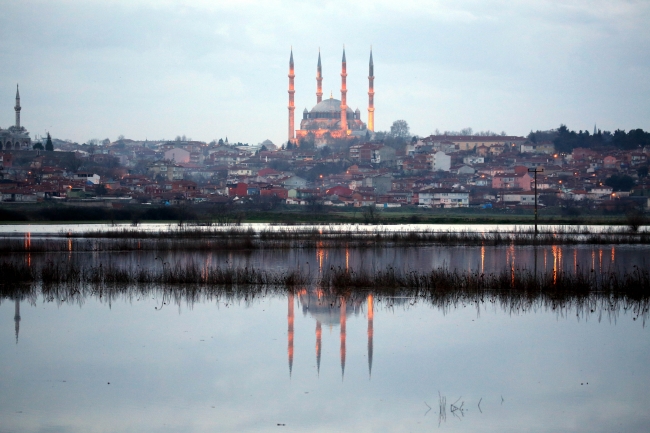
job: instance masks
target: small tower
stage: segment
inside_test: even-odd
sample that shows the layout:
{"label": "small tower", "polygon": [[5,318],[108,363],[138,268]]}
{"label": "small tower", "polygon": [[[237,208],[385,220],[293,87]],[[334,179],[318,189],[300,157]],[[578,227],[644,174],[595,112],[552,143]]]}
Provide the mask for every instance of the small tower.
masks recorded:
{"label": "small tower", "polygon": [[341,117],[340,126],[342,131],[347,131],[348,127],[347,122],[347,106],[346,93],[347,95],[346,80],[347,75],[346,68],[346,63],[345,48],[343,48],[342,64],[341,81],[341,106],[340,104],[341,112]]}
{"label": "small tower", "polygon": [[316,78],[317,84],[317,90],[316,94],[317,98],[317,104],[321,102],[322,102],[322,78],[323,80],[322,73],[321,61],[320,48],[319,50],[317,68],[317,74]]}
{"label": "small tower", "polygon": [[295,109],[294,102],[294,80],[295,76],[294,71],[294,63],[292,49],[291,50],[289,69],[289,91],[288,89],[289,97],[289,103],[288,108],[289,114],[288,137],[288,141],[294,141],[295,136],[294,119],[294,113]]}
{"label": "small tower", "polygon": [[370,52],[369,69],[369,77],[368,75],[369,83],[369,89],[368,94],[369,98],[368,107],[368,118],[367,129],[374,132],[374,77],[374,68],[372,52],[372,47]]}
{"label": "small tower", "polygon": [[20,127],[20,113],[21,109],[20,102],[20,98],[18,85],[17,83],[16,103],[15,108],[14,106],[15,112],[15,127],[19,129]]}

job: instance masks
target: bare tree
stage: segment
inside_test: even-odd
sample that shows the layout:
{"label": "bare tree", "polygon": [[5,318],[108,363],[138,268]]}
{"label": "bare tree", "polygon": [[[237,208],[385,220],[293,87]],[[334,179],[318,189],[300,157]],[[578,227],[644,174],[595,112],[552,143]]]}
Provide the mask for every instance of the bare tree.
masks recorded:
{"label": "bare tree", "polygon": [[395,120],[391,126],[390,131],[391,136],[399,138],[408,138],[410,135],[410,129],[407,122],[404,120]]}

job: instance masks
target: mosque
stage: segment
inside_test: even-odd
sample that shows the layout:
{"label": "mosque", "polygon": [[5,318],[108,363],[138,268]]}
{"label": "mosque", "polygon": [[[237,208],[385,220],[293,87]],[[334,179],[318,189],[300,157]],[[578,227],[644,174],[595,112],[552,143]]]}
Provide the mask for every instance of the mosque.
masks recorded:
{"label": "mosque", "polygon": [[20,125],[20,111],[21,111],[19,90],[17,84],[16,103],[14,108],[15,112],[15,125],[5,129],[0,128],[0,150],[9,150],[13,149],[18,150],[31,150],[31,140],[26,129]]}
{"label": "mosque", "polygon": [[322,71],[320,51],[318,57],[316,80],[317,84],[316,99],[316,105],[309,111],[305,108],[303,112],[303,117],[300,123],[300,129],[295,130],[294,115],[295,110],[294,99],[294,63],[292,50],[290,55],[289,74],[289,104],[288,108],[289,112],[288,141],[299,145],[301,140],[312,137],[316,145],[324,145],[333,140],[357,138],[363,138],[373,135],[374,131],[374,71],[373,58],[371,49],[369,64],[368,117],[367,124],[361,120],[359,108],[354,111],[347,105],[347,92],[346,81],[347,77],[345,47],[343,50],[341,76],[341,100],[334,99],[330,93],[330,98],[323,100],[322,83],[323,78]]}

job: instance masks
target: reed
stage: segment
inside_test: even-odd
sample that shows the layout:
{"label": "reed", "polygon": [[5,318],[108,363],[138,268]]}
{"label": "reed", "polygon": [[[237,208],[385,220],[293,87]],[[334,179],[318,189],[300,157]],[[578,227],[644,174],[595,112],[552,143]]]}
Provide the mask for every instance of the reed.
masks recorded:
{"label": "reed", "polygon": [[270,228],[256,231],[251,228],[233,227],[183,227],[157,231],[148,231],[135,228],[79,233],[62,233],[57,236],[26,240],[14,237],[0,238],[0,253],[83,251],[179,251],[254,250],[275,250],[299,248],[393,248],[439,245],[454,246],[546,245],[572,245],[577,244],[600,245],[650,245],[650,233],[646,230],[631,231],[625,228],[610,228],[596,233],[580,227],[564,227],[543,231],[536,235],[533,230],[496,231],[483,233],[466,231],[454,232],[448,231],[444,232],[428,230],[412,231],[394,231],[379,227],[375,230],[344,229],[331,226],[325,228],[303,227],[275,229]]}
{"label": "reed", "polygon": [[314,276],[301,270],[273,271],[242,267],[202,266],[191,262],[186,264],[171,264],[163,262],[158,266],[149,268],[127,265],[122,266],[111,263],[94,266],[83,266],[75,260],[54,261],[50,260],[39,266],[29,264],[22,260],[0,260],[0,279],[3,292],[18,284],[28,285],[37,283],[46,288],[57,285],[67,285],[75,287],[90,285],[164,285],[168,286],[191,285],[206,287],[276,286],[286,288],[302,286],[312,286],[333,292],[372,291],[379,294],[393,295],[397,292],[411,296],[433,297],[451,292],[482,294],[515,293],[519,296],[534,297],[542,293],[547,297],[578,296],[597,293],[609,296],[642,299],[650,298],[650,270],[634,266],[632,271],[613,271],[601,273],[579,269],[575,272],[550,272],[537,274],[525,269],[505,269],[501,272],[488,274],[439,268],[427,271],[401,270],[391,267],[376,271],[358,270],[331,267]]}
{"label": "reed", "polygon": [[4,299],[27,299],[34,303],[40,297],[49,302],[82,304],[87,297],[94,297],[109,303],[119,298],[131,299],[152,296],[162,299],[160,305],[201,302],[213,299],[248,303],[266,296],[282,296],[289,292],[315,291],[335,305],[342,297],[361,304],[369,292],[373,293],[377,302],[389,308],[399,305],[407,306],[422,302],[445,310],[473,305],[478,309],[499,306],[512,314],[543,308],[567,315],[570,309],[580,314],[616,315],[623,312],[646,321],[650,305],[650,271],[635,266],[631,272],[610,272],[599,274],[590,270],[580,270],[574,274],[566,272],[535,274],[527,270],[505,270],[499,273],[484,274],[439,268],[427,271],[401,270],[389,267],[376,272],[337,268],[330,268],[313,277],[298,270],[270,271],[249,268],[207,267],[190,264],[181,266],[164,263],[154,268],[115,265],[81,266],[73,261],[45,263],[41,266],[32,266],[20,260],[0,261],[0,303]]}

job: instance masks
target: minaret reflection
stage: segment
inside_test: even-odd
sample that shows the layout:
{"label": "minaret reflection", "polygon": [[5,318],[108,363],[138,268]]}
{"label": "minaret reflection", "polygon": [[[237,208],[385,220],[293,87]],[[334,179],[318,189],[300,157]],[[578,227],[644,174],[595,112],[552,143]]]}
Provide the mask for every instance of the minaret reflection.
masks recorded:
{"label": "minaret reflection", "polygon": [[368,341],[368,360],[369,378],[371,378],[372,368],[373,346],[373,336],[374,332],[373,325],[374,314],[373,295],[369,294],[367,298],[368,318],[368,327],[367,331]]}
{"label": "minaret reflection", "polygon": [[[364,303],[368,302],[368,364],[369,374],[372,370],[373,344],[373,318],[374,312],[372,295],[361,297],[326,293],[319,289],[302,289],[296,293],[304,315],[309,314],[316,322],[315,335],[316,339],[315,348],[317,374],[320,375],[322,352],[322,331],[323,325],[328,326],[332,329],[338,325],[340,329],[339,338],[339,355],[342,381],[344,380],[347,354],[347,317],[353,314],[357,316],[362,313]],[[293,356],[293,308],[292,304],[289,308],[289,360],[291,371]]]}
{"label": "minaret reflection", "polygon": [[316,325],[316,350],[317,368],[317,372],[318,376],[320,372],[321,350],[322,346],[321,342],[322,332],[321,323],[318,319]]}
{"label": "minaret reflection", "polygon": [[20,301],[17,299],[15,299],[15,314],[14,318],[15,324],[15,332],[16,344],[18,344],[19,333],[20,319],[21,321],[20,310]]}
{"label": "minaret reflection", "polygon": [[288,299],[288,357],[290,377],[291,377],[293,364],[294,346],[294,294],[289,292]]}
{"label": "minaret reflection", "polygon": [[346,300],[343,296],[341,299],[340,314],[340,357],[342,376],[342,381],[344,377],[346,354]]}

